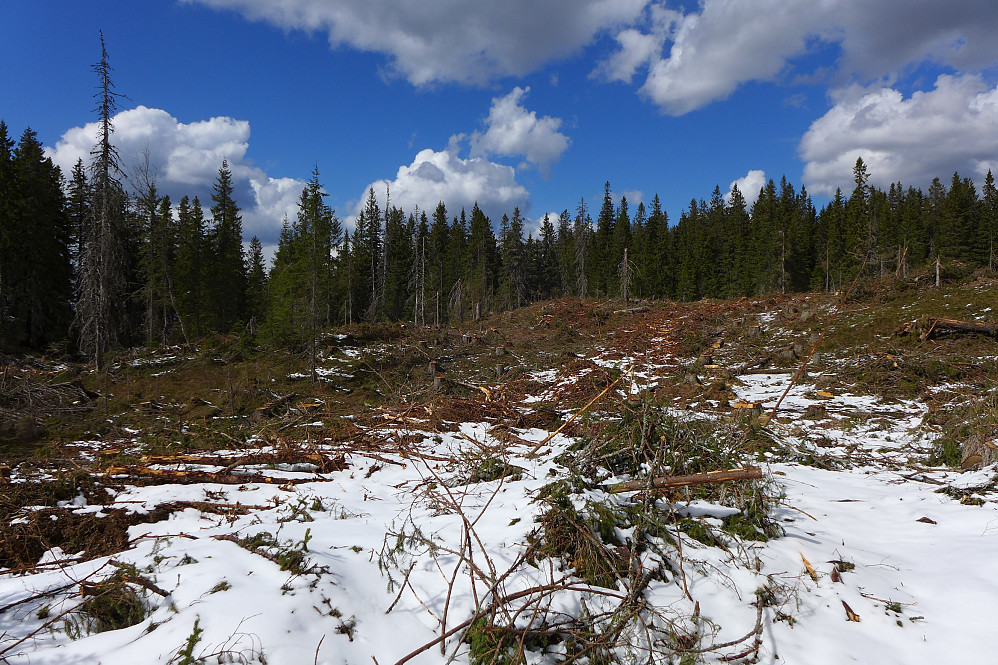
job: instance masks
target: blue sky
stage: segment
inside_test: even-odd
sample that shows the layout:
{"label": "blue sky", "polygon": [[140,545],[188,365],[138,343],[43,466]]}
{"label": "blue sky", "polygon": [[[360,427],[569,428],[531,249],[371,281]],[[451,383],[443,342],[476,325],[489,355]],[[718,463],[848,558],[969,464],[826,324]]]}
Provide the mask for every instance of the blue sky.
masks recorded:
{"label": "blue sky", "polygon": [[988,168],[998,167],[998,13],[993,0],[878,0],[780,0],[676,2],[669,0],[162,0],[7,0],[0,7],[0,114],[15,137],[29,125],[65,169],[91,150],[95,78],[89,67],[99,59],[98,31],[103,29],[121,101],[115,137],[128,168],[147,150],[161,190],[177,199],[184,193],[206,197],[223,157],[233,165],[247,238],[255,233],[269,246],[316,163],[337,214],[348,221],[370,185],[383,200],[386,182],[396,204],[432,209],[442,197],[452,214],[477,200],[494,219],[518,205],[533,219],[576,206],[581,196],[598,209],[605,180],[634,204],[658,194],[673,221],[694,197],[707,199],[716,184],[726,193],[737,179],[750,200],[767,177],[806,185],[819,204],[839,186],[848,189],[856,156],[868,162],[873,182],[926,186],[934,175],[947,180],[954,170],[981,183]]}

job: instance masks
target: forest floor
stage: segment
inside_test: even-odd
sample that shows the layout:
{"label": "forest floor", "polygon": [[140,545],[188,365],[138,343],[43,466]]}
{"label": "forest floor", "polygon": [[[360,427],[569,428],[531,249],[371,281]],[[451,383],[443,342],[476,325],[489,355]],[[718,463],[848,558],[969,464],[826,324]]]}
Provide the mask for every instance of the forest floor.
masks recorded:
{"label": "forest floor", "polygon": [[[549,301],[443,330],[392,324],[357,325],[324,335],[314,384],[303,354],[263,352],[237,339],[213,339],[198,349],[148,349],[121,356],[107,374],[41,357],[5,358],[0,391],[0,663],[352,663],[705,663],[980,662],[991,646],[998,600],[998,340],[993,335],[930,329],[932,317],[995,324],[998,280],[983,273],[935,288],[926,278],[866,283],[850,295],[810,294],[730,301],[628,303],[572,299]],[[678,476],[730,470],[744,479],[661,487]]]}

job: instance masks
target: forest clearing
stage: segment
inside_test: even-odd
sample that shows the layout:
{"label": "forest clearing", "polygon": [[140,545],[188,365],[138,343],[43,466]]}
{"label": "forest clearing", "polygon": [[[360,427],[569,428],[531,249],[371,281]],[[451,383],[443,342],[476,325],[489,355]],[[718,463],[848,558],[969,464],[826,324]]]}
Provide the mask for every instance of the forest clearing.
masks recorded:
{"label": "forest clearing", "polygon": [[[998,586],[998,474],[994,276],[985,270],[937,287],[929,275],[861,282],[852,294],[813,294],[687,303],[556,299],[442,328],[379,322],[336,328],[320,335],[313,383],[308,354],[256,349],[228,336],[201,345],[119,353],[104,373],[39,357],[5,357],[0,418],[5,424],[0,537],[0,663],[681,663],[973,662],[988,650]],[[939,320],[971,323],[968,330],[937,324]]]}

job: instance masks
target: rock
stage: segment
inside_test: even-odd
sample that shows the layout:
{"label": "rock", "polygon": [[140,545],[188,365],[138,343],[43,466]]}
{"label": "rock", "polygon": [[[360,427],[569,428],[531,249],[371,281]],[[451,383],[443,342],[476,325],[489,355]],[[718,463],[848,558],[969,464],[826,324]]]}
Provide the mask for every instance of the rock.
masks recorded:
{"label": "rock", "polygon": [[972,454],[965,458],[961,463],[961,469],[970,469],[979,467],[983,462],[983,457],[978,454]]}

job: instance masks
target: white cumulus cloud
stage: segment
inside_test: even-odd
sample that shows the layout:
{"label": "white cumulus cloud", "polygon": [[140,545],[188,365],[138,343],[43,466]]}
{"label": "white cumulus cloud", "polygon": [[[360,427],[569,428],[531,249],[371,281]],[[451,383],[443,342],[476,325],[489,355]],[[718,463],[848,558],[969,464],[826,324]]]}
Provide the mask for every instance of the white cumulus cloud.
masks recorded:
{"label": "white cumulus cloud", "polygon": [[599,64],[593,74],[594,78],[603,78],[610,81],[631,82],[633,77],[639,68],[657,59],[664,43],[664,35],[647,34],[633,28],[628,28],[618,33],[616,37],[619,46],[618,50],[605,60]]}
{"label": "white cumulus cloud", "polygon": [[475,202],[495,222],[504,214],[511,214],[514,207],[519,206],[524,212],[529,204],[527,190],[515,180],[515,170],[511,167],[495,163],[480,157],[463,158],[458,155],[458,142],[454,141],[444,150],[423,149],[417,154],[411,164],[400,166],[393,180],[380,180],[370,184],[359,198],[354,217],[348,221],[352,222],[365,204],[369,189],[373,189],[380,206],[385,208],[386,192],[390,195],[391,205],[409,213],[417,206],[430,215],[440,201],[444,202],[451,218],[460,213],[462,206],[469,214]]}
{"label": "white cumulus cloud", "polygon": [[731,182],[728,191],[723,198],[726,203],[730,203],[734,188],[736,185],[745,200],[747,208],[754,204],[758,197],[761,189],[766,183],[766,173],[762,170],[752,169],[746,175]]}
{"label": "white cumulus cloud", "polygon": [[441,81],[483,84],[504,76],[522,76],[555,59],[565,57],[591,42],[598,33],[631,23],[641,15],[650,0],[512,0],[507,2],[442,0],[284,0],[188,0],[217,8],[234,10],[251,20],[263,21],[285,29],[326,33],[332,46],[346,45],[361,50],[389,55],[389,73],[401,75],[415,85]]}
{"label": "white cumulus cloud", "polygon": [[[967,0],[957,3],[941,3],[936,0],[769,0],[702,0],[699,12],[686,13],[670,12],[655,4],[642,30],[630,25],[617,32],[619,49],[596,68],[595,73],[611,80],[629,81],[640,68],[647,67],[647,76],[639,91],[668,114],[681,115],[727,97],[745,82],[800,78],[826,79],[838,85],[853,79],[868,82],[880,79],[890,80],[910,66],[929,61],[966,70],[989,68],[998,60],[998,16],[992,0]],[[835,47],[841,54],[831,71],[809,70],[796,60],[816,49]]]}
{"label": "white cumulus cloud", "polygon": [[[118,151],[125,174],[134,173],[146,154],[160,194],[169,195],[175,204],[184,195],[199,197],[207,215],[211,202],[211,189],[223,160],[227,160],[233,177],[236,202],[242,210],[244,238],[259,235],[264,245],[276,242],[284,213],[293,216],[297,210],[297,201],[305,182],[291,178],[273,178],[246,159],[250,136],[249,122],[226,117],[218,117],[184,124],[164,110],[139,106],[119,113],[112,119],[114,127],[112,140]],[[98,123],[89,123],[66,131],[55,146],[45,149],[54,162],[67,174],[81,157],[87,164],[97,139]]]}
{"label": "white cumulus cloud", "polygon": [[528,111],[520,102],[529,91],[529,87],[525,88],[516,87],[506,96],[493,99],[484,134],[476,131],[470,138],[472,156],[500,155],[505,156],[523,156],[525,162],[532,164],[546,177],[550,172],[551,165],[559,159],[570,144],[570,138],[558,131],[563,120],[547,116],[538,118],[534,111]]}
{"label": "white cumulus cloud", "polygon": [[955,171],[981,182],[988,169],[998,169],[998,87],[990,87],[978,75],[944,76],[937,79],[933,90],[915,93],[906,99],[898,90],[886,87],[864,90],[852,88],[842,91],[837,102],[827,113],[812,124],[800,142],[800,155],[805,160],[804,183],[812,193],[831,195],[838,186],[847,191],[852,188],[852,169],[858,156],[867,164],[871,182],[884,187],[897,180],[907,185],[925,187],[936,175],[945,181]]}

